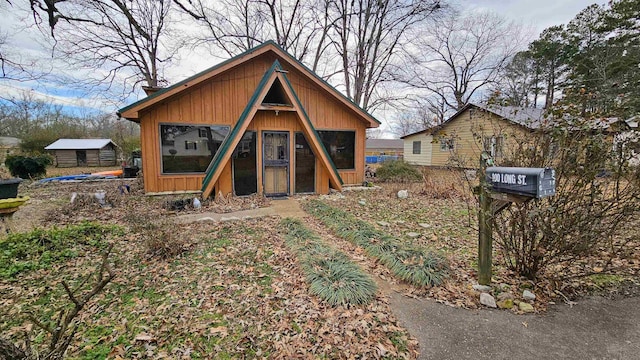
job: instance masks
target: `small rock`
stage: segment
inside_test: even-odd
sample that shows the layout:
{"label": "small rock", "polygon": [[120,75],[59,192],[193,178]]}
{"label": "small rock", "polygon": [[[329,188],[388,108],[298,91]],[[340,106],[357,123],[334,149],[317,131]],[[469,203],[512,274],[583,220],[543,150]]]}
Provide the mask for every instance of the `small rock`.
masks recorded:
{"label": "small rock", "polygon": [[511,293],[507,292],[503,292],[498,295],[497,298],[499,301],[510,300],[514,300],[514,296]]}
{"label": "small rock", "polygon": [[418,225],[423,228],[430,228],[431,226],[430,224],[424,223],[419,223]]}
{"label": "small rock", "polygon": [[358,201],[358,205],[359,204],[363,206],[366,205],[366,201],[362,199]]}
{"label": "small rock", "polygon": [[384,221],[378,221],[377,224],[381,226],[385,226],[384,227],[391,225],[388,222]]}
{"label": "small rock", "polygon": [[528,290],[524,290],[522,295],[523,299],[530,301],[532,301],[536,299],[536,295],[530,291]]}
{"label": "small rock", "polygon": [[399,192],[398,190],[397,197],[400,199],[404,199],[408,198],[409,195],[407,190],[400,190]]}
{"label": "small rock", "polygon": [[407,236],[411,238],[415,238],[419,236],[420,236],[420,234],[415,232],[410,232],[406,234]]}
{"label": "small rock", "polygon": [[514,305],[514,303],[512,299],[505,299],[501,301],[499,301],[497,302],[497,306],[501,309],[512,309]]}
{"label": "small rock", "polygon": [[476,284],[475,284],[471,286],[474,290],[485,293],[485,292],[489,292],[493,289],[492,288],[491,286]]}
{"label": "small rock", "polygon": [[484,292],[480,294],[480,303],[485,306],[493,308],[497,308],[497,306],[494,297]]}
{"label": "small rock", "polygon": [[520,311],[527,313],[530,313],[535,311],[533,306],[525,302],[521,302],[518,304]]}

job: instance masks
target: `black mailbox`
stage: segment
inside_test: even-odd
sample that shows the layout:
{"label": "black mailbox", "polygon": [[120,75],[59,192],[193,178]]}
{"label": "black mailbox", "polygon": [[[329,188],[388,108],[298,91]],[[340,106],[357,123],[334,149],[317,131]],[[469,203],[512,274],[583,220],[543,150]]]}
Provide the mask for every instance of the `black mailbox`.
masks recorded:
{"label": "black mailbox", "polygon": [[487,167],[486,172],[487,182],[491,184],[494,191],[498,192],[514,194],[537,198],[555,195],[555,171],[550,168],[533,168],[511,167]]}

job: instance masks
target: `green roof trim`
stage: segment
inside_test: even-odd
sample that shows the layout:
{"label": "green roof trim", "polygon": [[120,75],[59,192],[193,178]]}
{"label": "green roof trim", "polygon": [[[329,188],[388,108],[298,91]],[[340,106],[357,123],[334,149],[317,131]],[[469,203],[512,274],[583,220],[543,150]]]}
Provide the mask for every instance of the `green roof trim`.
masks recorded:
{"label": "green roof trim", "polygon": [[230,134],[225,139],[206,170],[206,176],[204,177],[201,190],[204,191],[210,182],[214,172],[221,164],[222,159],[229,150],[233,142],[233,139],[237,136],[245,121],[247,121],[248,115],[255,104],[259,95],[262,91],[272,74],[275,72],[276,68],[280,68],[280,63],[276,60],[264,75],[261,80],[245,108],[239,118]]}
{"label": "green roof trim", "polygon": [[286,51],[273,40],[268,40],[259,45],[244,52],[187,78],[173,85],[158,91],[148,96],[118,110],[117,111],[118,116],[124,112],[147,101],[151,100],[178,87],[182,86],[208,73],[226,65],[236,60],[260,49],[268,45],[272,45],[279,49],[291,61],[299,65],[311,74],[311,75],[334,91],[334,93],[349,102],[377,123],[381,125],[381,122],[371,114],[319,76],[305,65]]}
{"label": "green roof trim", "polygon": [[316,139],[318,143],[321,147],[330,165],[341,185],[344,184],[338,170],[325,147],[323,142],[310,119],[307,114],[301,102],[288,79],[285,73],[283,75],[286,85],[290,90],[294,96],[296,102],[299,108],[302,112],[304,116],[303,121],[305,121],[311,130],[313,135]]}
{"label": "green roof trim", "polygon": [[[204,192],[211,182],[213,175],[220,166],[223,166],[222,160],[236,143],[234,140],[239,134],[241,128],[242,129],[247,121],[253,121],[247,117],[258,100],[259,96],[276,70],[282,70],[279,60],[275,60],[271,67],[263,76],[256,89],[232,130],[222,143],[220,148],[213,158],[206,171],[206,174],[203,180],[201,190]],[[293,95],[297,105],[302,114],[301,119],[309,128],[316,141],[323,152],[330,165],[329,172],[330,170],[342,186],[344,184],[339,172],[329,154],[313,124],[307,114],[302,104],[285,73],[281,73],[286,85]]]}

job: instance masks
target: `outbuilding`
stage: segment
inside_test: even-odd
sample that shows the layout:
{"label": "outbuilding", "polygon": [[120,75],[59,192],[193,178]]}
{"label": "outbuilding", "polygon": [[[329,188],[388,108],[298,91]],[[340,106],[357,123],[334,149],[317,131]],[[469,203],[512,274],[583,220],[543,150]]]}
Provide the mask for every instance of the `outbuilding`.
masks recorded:
{"label": "outbuilding", "polygon": [[113,166],[117,165],[116,151],[118,147],[111,139],[60,139],[45,147],[45,150],[54,156],[54,165],[57,167],[84,167]]}
{"label": "outbuilding", "polygon": [[378,121],[273,42],[269,41],[235,57],[169,87],[158,91],[137,102],[119,110],[120,116],[140,124],[144,186],[147,193],[181,192],[202,191],[203,198],[220,194],[282,196],[299,193],[328,193],[330,188],[341,190],[344,184],[360,184],[364,179],[365,143],[366,129],[378,127]]}

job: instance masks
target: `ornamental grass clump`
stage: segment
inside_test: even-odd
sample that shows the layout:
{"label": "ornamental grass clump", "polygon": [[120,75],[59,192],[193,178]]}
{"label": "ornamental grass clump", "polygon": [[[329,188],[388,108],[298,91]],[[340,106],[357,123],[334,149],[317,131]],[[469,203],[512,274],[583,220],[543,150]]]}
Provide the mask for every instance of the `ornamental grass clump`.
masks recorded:
{"label": "ornamental grass clump", "polygon": [[305,227],[299,220],[289,219],[284,219],[281,224],[285,230],[285,237],[287,245],[298,254],[306,279],[309,284],[310,292],[325,301],[332,306],[368,304],[374,299],[377,288],[370,276],[354,263],[344,254],[324,244],[318,235]]}
{"label": "ornamental grass clump", "polygon": [[349,213],[332,207],[318,200],[311,200],[304,205],[305,210],[322,221],[326,225],[334,231],[338,236],[364,248],[369,255],[380,260],[399,279],[416,286],[436,286],[442,283],[448,273],[448,264],[446,259],[441,255],[430,250],[413,248],[403,244],[396,238],[377,229],[367,222],[358,219]]}

